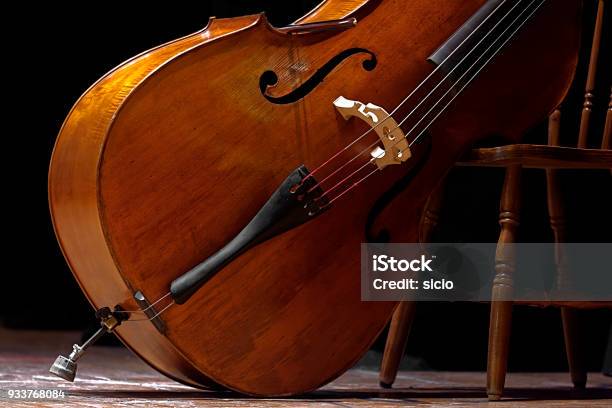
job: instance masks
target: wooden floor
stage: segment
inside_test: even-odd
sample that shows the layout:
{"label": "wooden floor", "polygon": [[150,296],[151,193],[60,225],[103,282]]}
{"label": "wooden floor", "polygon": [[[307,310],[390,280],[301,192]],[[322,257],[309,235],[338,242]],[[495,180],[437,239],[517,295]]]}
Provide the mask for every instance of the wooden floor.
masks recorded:
{"label": "wooden floor", "polygon": [[[383,390],[378,387],[377,371],[364,369],[354,369],[315,393],[288,399],[254,399],[233,393],[196,390],[174,382],[155,372],[125,349],[106,347],[92,347],[80,362],[76,383],[68,383],[49,374],[47,369],[58,353],[66,353],[79,336],[75,333],[7,331],[0,329],[0,406],[56,406],[85,407],[126,406],[159,407],[163,406],[182,407],[258,407],[262,406],[285,407],[338,406],[421,407],[461,407],[476,406],[521,407],[612,407],[612,379],[597,373],[589,374],[589,388],[580,394],[571,390],[567,373],[549,373],[509,374],[505,401],[495,403],[487,402],[484,389],[485,379],[484,373],[448,372],[401,372],[393,390]],[[59,389],[65,391],[65,398],[56,400],[17,400],[8,398],[8,390]]]}

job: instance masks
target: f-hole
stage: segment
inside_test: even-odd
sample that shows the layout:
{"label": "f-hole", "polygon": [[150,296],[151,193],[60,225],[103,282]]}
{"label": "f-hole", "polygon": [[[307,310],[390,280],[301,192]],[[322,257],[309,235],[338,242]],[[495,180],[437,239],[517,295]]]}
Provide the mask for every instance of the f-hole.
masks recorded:
{"label": "f-hole", "polygon": [[370,57],[362,62],[362,67],[367,71],[371,71],[377,66],[377,59],[374,53],[364,48],[351,48],[343,51],[332,58],[320,68],[300,86],[287,94],[279,97],[274,97],[267,94],[268,88],[275,86],[278,82],[278,76],[274,71],[269,70],[262,73],[259,80],[259,85],[262,96],[272,103],[279,104],[287,104],[295,102],[309,94],[330,72],[344,60],[353,55],[364,53]]}

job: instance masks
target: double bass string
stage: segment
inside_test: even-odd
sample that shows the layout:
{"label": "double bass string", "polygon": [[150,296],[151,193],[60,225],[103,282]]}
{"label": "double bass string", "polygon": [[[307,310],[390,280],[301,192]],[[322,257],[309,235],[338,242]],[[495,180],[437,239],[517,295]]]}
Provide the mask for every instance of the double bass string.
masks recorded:
{"label": "double bass string", "polygon": [[[145,313],[152,308],[171,295],[170,291],[163,295],[144,309],[143,308],[136,310],[115,310],[118,312],[130,314]],[[122,322],[129,322],[150,321],[156,318],[175,304],[175,300],[171,300],[170,303],[165,306],[160,310],[150,317],[134,319],[128,318]]]}
{"label": "double bass string", "polygon": [[[176,304],[174,300],[167,305],[159,311],[154,315],[150,317],[145,318],[133,319],[129,319],[125,321],[129,322],[149,321],[153,320],[159,316],[167,310],[172,306]],[[170,292],[168,292],[166,296],[170,294]]]}
{"label": "double bass string", "polygon": [[[450,78],[454,71],[462,65],[465,61],[477,48],[484,40],[486,40],[499,24],[504,21],[507,17],[521,2],[517,2],[486,34],[472,48],[443,78],[434,89],[429,92],[421,101],[404,119],[402,123],[415,112],[418,107],[427,100],[440,85]],[[410,97],[416,93],[437,71],[442,68],[449,59],[477,30],[483,24],[493,15],[495,11],[505,3],[501,3],[487,18],[442,61],[406,98],[389,114],[390,118],[404,104],[408,101]],[[338,168],[329,175],[320,181],[308,191],[311,191],[330,178],[349,164],[370,150],[380,142],[376,140]],[[331,161],[335,157],[345,151],[383,123],[388,117],[382,120],[376,125],[365,132],[352,142],[310,173],[312,175],[321,168]]]}
{"label": "double bass string", "polygon": [[[513,36],[543,4],[545,0],[532,0],[526,9],[512,21],[511,25],[503,31],[500,35],[483,53],[440,98],[418,122],[405,134],[410,135],[418,126],[445,98],[455,87],[472,69],[503,36],[507,31],[511,29],[513,24],[523,16],[533,4],[539,2],[531,11],[519,25],[494,51],[484,63],[461,87],[433,118],[427,124],[415,138],[410,142],[409,147],[416,143],[429,127],[446,109],[454,100],[476,77],[488,63],[505,45]],[[375,168],[374,170],[354,183],[349,186],[339,194],[333,198],[329,200],[327,206],[364,181],[379,170],[379,168]],[[380,142],[376,141],[359,153],[349,161],[352,162]],[[400,127],[411,115],[416,109],[414,109],[394,128],[389,131],[391,132]],[[341,181],[340,185],[355,174],[352,174]],[[365,164],[374,164],[374,157]],[[432,93],[431,91],[425,98],[429,97]],[[458,65],[465,61],[463,58]],[[400,142],[396,142],[393,146],[397,145]],[[400,152],[405,152],[405,149]],[[360,170],[366,166],[364,165]]]}
{"label": "double bass string", "polygon": [[[530,4],[512,21],[511,25],[515,23],[527,10],[533,4],[540,1],[536,6],[511,34],[494,51],[491,55],[461,87],[453,96],[410,143],[409,147],[416,143],[429,127],[446,109],[463,90],[471,83],[487,64],[504,46],[513,36],[540,7],[546,0],[532,0]],[[451,76],[455,69],[463,63],[468,57],[494,30],[511,12],[521,2],[517,2],[502,18],[460,61],[420,102],[391,132],[401,126],[418,108],[424,101],[432,95],[439,86]],[[425,118],[439,105],[453,88],[464,78],[512,26],[508,26],[500,35],[452,85],[406,134],[411,134]],[[461,44],[446,57],[444,61],[435,68],[388,116],[390,117],[405,103],[411,98],[416,92],[453,54],[477,30],[474,30]],[[331,204],[380,170],[378,166],[343,190],[329,201],[327,205]],[[310,173],[308,177],[328,163],[368,134],[388,118],[385,118],[348,145]],[[370,164],[373,164],[373,159],[370,160],[328,189],[326,195],[341,186],[344,182],[352,178]],[[126,321],[149,321],[155,319],[176,303],[172,301],[151,317],[136,319],[129,319]],[[172,294],[168,292],[144,309],[123,311],[127,313],[144,313]],[[343,167],[356,159],[379,142],[377,141],[343,165]],[[317,183],[316,187],[331,176],[331,175]],[[339,172],[338,168],[332,175]],[[485,18],[481,25],[487,20]]]}
{"label": "double bass string", "polygon": [[[541,6],[545,0],[533,0],[528,7],[535,3],[540,2],[536,6],[525,18],[514,31],[513,30],[510,34],[482,65],[455,94],[451,99],[412,141],[409,146],[412,146],[438,117],[455,99],[476,77],[509,41],[514,35],[529,19]],[[488,51],[492,48],[493,44],[492,43],[484,52],[453,85],[436,103],[415,125],[410,129],[408,133],[411,133],[418,125],[442,100],[476,64],[479,60],[485,56]],[[507,27],[494,42],[499,41],[502,37],[511,27]],[[514,24],[522,15],[526,10],[513,20],[511,24]],[[399,128],[408,118],[408,116],[398,124]]]}
{"label": "double bass string", "polygon": [[[492,13],[483,20],[454,50],[423,80],[414,88],[412,92],[407,96],[394,108],[386,119],[394,115],[422,86],[438,72],[450,58],[465,42],[469,40],[480,27],[487,22],[498,9],[505,4],[507,0],[504,0],[494,9]],[[369,129],[362,134],[346,146],[337,152],[310,172],[299,185],[304,183],[306,179],[312,176],[324,167],[341,154],[370,133],[384,122],[384,119],[373,127]],[[501,19],[503,20],[520,2],[517,2],[507,14]],[[485,37],[489,35],[491,31],[489,31]],[[469,52],[471,53],[475,47]],[[463,61],[462,59],[458,65]]]}
{"label": "double bass string", "polygon": [[[476,72],[468,80],[451,99],[422,130],[409,145],[410,148],[425,132],[429,127],[437,118],[450,104],[472,81],[484,67],[503,47],[512,37],[539,8],[543,4],[545,0],[542,0],[527,17],[512,33],[494,52]],[[332,202],[335,201],[371,176],[379,170],[379,168],[375,168],[374,170],[354,183],[344,190],[338,195],[329,201],[326,205],[331,205]],[[444,97],[444,96],[435,104],[437,105]],[[405,153],[405,150],[400,151]],[[368,162],[371,163],[372,159]]]}
{"label": "double bass string", "polygon": [[150,304],[146,308],[142,309],[143,308],[136,310],[121,310],[121,312],[126,313],[144,313],[155,306],[164,299],[171,295],[171,292],[168,292],[162,296],[154,302]]}
{"label": "double bass string", "polygon": [[[452,102],[473,80],[486,65],[503,47],[512,37],[526,22],[541,6],[545,0],[539,0],[540,2],[510,35],[492,54],[485,62],[468,80],[455,94],[451,99],[436,115],[411,142],[408,147],[411,147],[422,136],[429,127],[445,110]],[[329,205],[333,202],[381,169],[375,168],[374,170],[351,185],[344,190],[338,195],[329,201],[327,205]],[[448,91],[436,102],[435,107],[443,100]],[[469,70],[464,73],[454,85],[456,85],[469,71]],[[499,41],[500,37],[511,27],[508,27],[495,42]],[[399,127],[407,118],[404,118],[397,127]],[[475,63],[468,69],[470,69],[477,63]],[[529,6],[530,6],[536,1],[534,0]],[[492,48],[490,46],[485,52]],[[514,23],[520,16],[512,22]],[[413,127],[409,133],[415,128]],[[371,159],[368,163],[372,163]],[[405,153],[405,150],[400,151]],[[434,109],[432,108],[428,113]],[[482,55],[478,58],[481,59]]]}

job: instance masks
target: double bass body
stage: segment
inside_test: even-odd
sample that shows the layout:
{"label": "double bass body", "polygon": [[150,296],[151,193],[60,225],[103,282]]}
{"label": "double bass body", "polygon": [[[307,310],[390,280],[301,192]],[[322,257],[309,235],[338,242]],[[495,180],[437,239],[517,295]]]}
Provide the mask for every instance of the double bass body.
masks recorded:
{"label": "double bass body", "polygon": [[[50,203],[57,236],[72,271],[94,308],[119,305],[128,310],[139,308],[132,297],[139,290],[152,302],[168,292],[170,282],[226,244],[254,215],[287,174],[302,163],[313,169],[364,131],[363,123],[343,120],[332,104],[341,95],[393,109],[434,67],[425,59],[483,4],[483,0],[350,2],[326,1],[308,19],[345,18],[347,5],[355,6],[356,27],[294,34],[272,28],[262,15],[212,22],[206,30],[147,52],[112,71],[83,95],[67,118],[55,146],[49,177]],[[360,302],[359,253],[369,211],[379,197],[405,175],[410,165],[386,169],[342,198],[320,217],[248,250],[216,274],[187,303],[169,308],[162,316],[164,331],[147,322],[125,322],[115,331],[126,345],[160,372],[189,385],[208,386],[218,383],[238,391],[258,395],[284,395],[310,391],[341,374],[359,359],[386,324],[394,307],[394,302]],[[374,230],[386,229],[392,241],[416,242],[419,214],[430,192],[466,147],[489,134],[500,134],[512,141],[561,102],[572,78],[577,59],[580,1],[549,2],[431,130],[431,150],[424,165],[403,194],[386,206],[374,220]],[[320,82],[308,81],[326,66],[331,68]]]}

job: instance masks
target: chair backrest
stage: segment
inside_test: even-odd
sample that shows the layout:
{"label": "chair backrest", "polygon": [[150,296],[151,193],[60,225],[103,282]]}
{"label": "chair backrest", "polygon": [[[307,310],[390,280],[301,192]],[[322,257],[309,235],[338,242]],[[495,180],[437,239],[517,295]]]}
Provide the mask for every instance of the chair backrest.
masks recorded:
{"label": "chair backrest", "polygon": [[612,85],[610,89],[610,94],[607,112],[605,122],[602,141],[601,148],[604,149],[612,149],[612,135],[611,137],[612,131]]}
{"label": "chair backrest", "polygon": [[[601,42],[604,23],[604,12],[605,0],[598,0],[597,9],[587,73],[582,110],[580,117],[580,126],[578,136],[577,148],[588,148],[588,143],[589,131],[591,127],[591,115],[594,107],[596,82],[597,72],[601,47]],[[601,149],[610,149],[610,133],[612,130],[612,89],[611,92],[601,141]],[[558,144],[558,140],[549,140],[549,144]]]}

